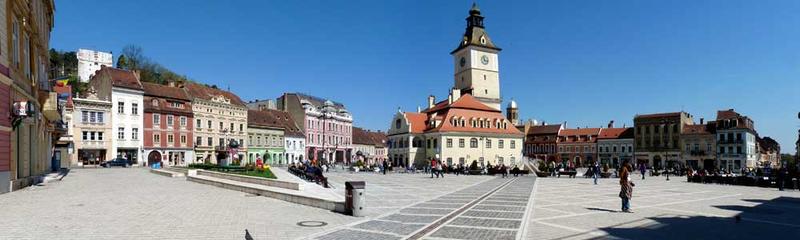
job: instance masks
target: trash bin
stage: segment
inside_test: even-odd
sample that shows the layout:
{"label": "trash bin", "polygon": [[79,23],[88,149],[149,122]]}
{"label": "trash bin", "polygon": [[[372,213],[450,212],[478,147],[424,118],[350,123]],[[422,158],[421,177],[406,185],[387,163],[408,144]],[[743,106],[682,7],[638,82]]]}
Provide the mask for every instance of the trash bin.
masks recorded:
{"label": "trash bin", "polygon": [[365,205],[365,181],[349,181],[345,183],[346,189],[345,212],[353,216],[358,217],[363,216]]}

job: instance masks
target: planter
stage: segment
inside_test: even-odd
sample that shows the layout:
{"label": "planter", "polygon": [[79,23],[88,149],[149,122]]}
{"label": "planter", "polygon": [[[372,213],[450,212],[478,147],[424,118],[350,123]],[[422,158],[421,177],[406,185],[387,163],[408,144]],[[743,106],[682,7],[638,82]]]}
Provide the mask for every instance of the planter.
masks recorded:
{"label": "planter", "polygon": [[550,176],[551,173],[549,172],[536,172],[537,177],[546,177]]}

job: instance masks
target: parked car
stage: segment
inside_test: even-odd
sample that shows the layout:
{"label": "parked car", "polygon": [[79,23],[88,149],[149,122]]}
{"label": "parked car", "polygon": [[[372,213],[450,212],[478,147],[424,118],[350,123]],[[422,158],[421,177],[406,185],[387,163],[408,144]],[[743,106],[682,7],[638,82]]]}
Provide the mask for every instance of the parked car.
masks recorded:
{"label": "parked car", "polygon": [[123,158],[115,158],[115,159],[108,161],[105,162],[100,165],[103,167],[112,167],[117,166],[124,167],[128,167],[128,160]]}

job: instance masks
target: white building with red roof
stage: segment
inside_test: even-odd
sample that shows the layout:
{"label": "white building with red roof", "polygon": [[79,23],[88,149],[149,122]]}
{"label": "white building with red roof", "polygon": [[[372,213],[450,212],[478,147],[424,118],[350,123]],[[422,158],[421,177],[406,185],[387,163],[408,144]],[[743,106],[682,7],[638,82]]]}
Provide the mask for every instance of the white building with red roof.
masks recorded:
{"label": "white building with red roof", "polygon": [[436,159],[449,165],[460,164],[468,165],[475,161],[482,165],[494,165],[503,164],[508,166],[522,165],[523,134],[498,110],[483,103],[470,94],[461,94],[459,89],[453,89],[447,100],[434,104],[434,98],[430,96],[428,108],[418,113],[408,112],[398,112],[393,119],[388,132],[389,159],[394,165],[401,166],[413,165],[418,168],[426,166],[431,159]]}
{"label": "white building with red roof", "polygon": [[436,103],[434,96],[429,96],[427,110],[416,112],[398,112],[393,118],[387,134],[388,158],[394,166],[406,166],[410,164],[418,168],[428,165],[431,159],[436,159],[448,165],[462,164],[469,165],[474,161],[482,165],[522,165],[523,134],[516,126],[518,117],[516,102],[509,103],[509,119],[505,117],[500,109],[502,101],[500,92],[498,54],[500,50],[489,37],[484,26],[484,19],[477,5],[473,4],[466,19],[467,23],[465,32],[457,48],[451,52],[454,60],[454,84],[447,100]]}
{"label": "white building with red roof", "polygon": [[143,150],[143,144],[142,137],[144,133],[143,118],[144,114],[143,107],[143,98],[144,90],[139,78],[138,72],[110,67],[102,66],[91,79],[89,83],[97,92],[97,97],[101,100],[112,102],[111,117],[111,136],[105,136],[111,139],[112,147],[109,149],[111,158],[117,157],[127,159],[130,164],[143,164],[144,160],[140,155]]}

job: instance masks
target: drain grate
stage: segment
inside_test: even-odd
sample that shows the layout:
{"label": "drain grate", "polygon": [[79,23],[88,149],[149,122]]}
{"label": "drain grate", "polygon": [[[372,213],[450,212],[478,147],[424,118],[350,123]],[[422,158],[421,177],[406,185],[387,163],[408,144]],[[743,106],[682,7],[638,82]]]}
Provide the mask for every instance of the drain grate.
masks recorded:
{"label": "drain grate", "polygon": [[297,222],[298,227],[299,226],[306,227],[319,227],[326,226],[327,224],[326,222],[320,221],[299,221],[301,222]]}

